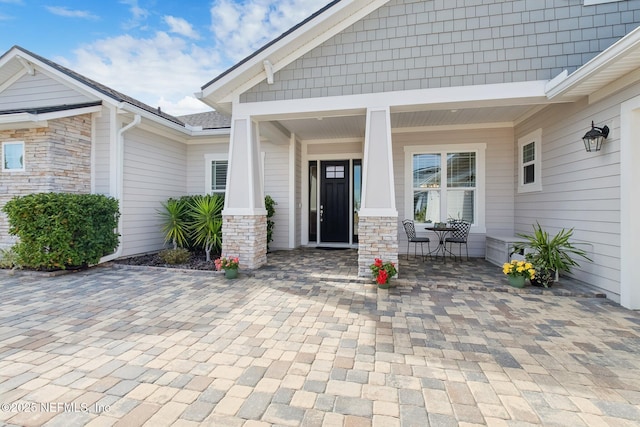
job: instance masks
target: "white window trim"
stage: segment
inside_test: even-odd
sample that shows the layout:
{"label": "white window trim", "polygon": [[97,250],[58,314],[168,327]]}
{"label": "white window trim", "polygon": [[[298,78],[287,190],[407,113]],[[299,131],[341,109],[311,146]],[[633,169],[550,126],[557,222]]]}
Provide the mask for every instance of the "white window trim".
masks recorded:
{"label": "white window trim", "polygon": [[[517,163],[518,171],[518,193],[537,192],[542,191],[542,175],[541,171],[542,159],[542,152],[541,148],[542,144],[542,129],[538,129],[518,139],[518,159]],[[526,184],[524,184],[524,170],[523,147],[531,143],[534,143],[535,156],[534,165],[534,182]]]}
{"label": "white window trim", "polygon": [[[411,218],[413,210],[413,158],[414,154],[437,153],[475,152],[477,161],[476,180],[476,202],[475,222],[471,228],[470,233],[486,233],[485,211],[486,197],[486,143],[471,143],[468,144],[426,145],[416,146],[405,146],[405,160],[404,164],[405,172],[405,217]],[[441,207],[442,212],[446,212],[446,197],[441,199],[443,202]],[[446,190],[446,182],[444,182],[440,189]],[[426,224],[416,223],[416,225],[421,227],[426,226]]]}
{"label": "white window trim", "polygon": [[[228,153],[215,153],[211,154],[205,154],[205,189],[204,194],[223,194],[227,192],[225,187],[225,192],[217,191],[216,192],[212,191],[212,180],[211,165],[212,161],[228,161]],[[227,184],[228,182],[228,170],[227,172]]]}
{"label": "white window trim", "polygon": [[[24,141],[3,141],[2,144],[2,156],[0,160],[2,164],[2,171],[10,173],[15,172],[24,172],[25,170],[26,160],[25,145]],[[5,145],[15,145],[20,143],[22,146],[22,168],[18,169],[5,169]]]}

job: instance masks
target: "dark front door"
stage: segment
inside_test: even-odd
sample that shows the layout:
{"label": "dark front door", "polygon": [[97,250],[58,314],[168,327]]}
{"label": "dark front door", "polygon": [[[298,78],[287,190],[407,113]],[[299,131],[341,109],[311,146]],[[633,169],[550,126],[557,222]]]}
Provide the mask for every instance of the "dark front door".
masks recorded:
{"label": "dark front door", "polygon": [[320,220],[320,239],[322,243],[349,243],[349,160],[345,161],[321,161],[321,168]]}

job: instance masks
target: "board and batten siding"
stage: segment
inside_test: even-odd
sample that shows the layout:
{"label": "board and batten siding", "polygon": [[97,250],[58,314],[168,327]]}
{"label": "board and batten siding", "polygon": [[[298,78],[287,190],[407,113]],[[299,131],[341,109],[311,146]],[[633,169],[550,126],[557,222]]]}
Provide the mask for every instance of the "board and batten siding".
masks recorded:
{"label": "board and batten siding", "polygon": [[[429,141],[437,141],[437,145],[451,145],[455,150],[455,145],[482,143],[486,144],[485,161],[485,219],[486,233],[470,233],[468,243],[469,257],[485,257],[485,235],[512,235],[514,231],[513,219],[515,182],[513,178],[514,150],[513,143],[514,133],[512,128],[494,128],[496,129],[468,130],[432,131],[409,133],[396,132],[392,133],[393,147],[393,160],[396,200],[398,215],[398,233],[399,253],[407,253],[407,237],[401,222],[406,218],[411,218],[411,212],[405,212],[405,195],[413,192],[405,192],[405,167],[413,167],[405,164],[405,146],[430,146]],[[418,236],[430,238],[432,251],[438,245],[437,238],[434,233],[417,228]],[[412,244],[409,249],[413,254],[414,248]],[[454,253],[458,253],[454,244]],[[466,251],[462,248],[463,257]]]}
{"label": "board and batten siding", "polygon": [[23,109],[41,107],[56,106],[68,104],[69,105],[97,101],[97,98],[90,98],[38,71],[34,76],[26,75],[20,78],[8,88],[0,93],[0,111],[4,110]]}
{"label": "board and batten siding", "polygon": [[[517,135],[522,136],[535,129],[542,128],[542,192],[516,194],[515,224],[517,232],[530,233],[536,221],[552,235],[563,229],[574,229],[572,241],[578,246],[586,250],[593,262],[577,259],[581,266],[572,268],[572,276],[605,292],[610,299],[619,302],[620,295],[620,236],[622,231],[620,227],[620,104],[640,94],[640,84],[636,84],[590,105],[585,100],[572,104],[554,105],[537,114],[516,129]],[[610,133],[600,152],[586,152],[581,138],[589,130],[592,119],[597,127],[609,126]]]}
{"label": "board and batten siding", "polygon": [[161,204],[171,197],[179,197],[186,194],[187,184],[186,174],[187,166],[187,152],[186,145],[140,129],[135,128],[125,133],[124,150],[124,198],[121,210],[123,217],[123,257],[158,250],[164,247],[164,236],[161,230],[161,220],[158,214]]}

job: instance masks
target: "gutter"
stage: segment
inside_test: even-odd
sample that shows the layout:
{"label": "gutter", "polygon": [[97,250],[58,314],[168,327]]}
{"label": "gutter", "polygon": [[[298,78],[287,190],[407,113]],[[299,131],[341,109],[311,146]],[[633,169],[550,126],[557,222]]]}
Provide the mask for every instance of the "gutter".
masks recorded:
{"label": "gutter", "polygon": [[[116,173],[117,177],[117,185],[116,198],[118,201],[119,210],[122,209],[123,195],[123,190],[124,186],[123,182],[124,176],[124,133],[129,130],[137,126],[141,123],[141,114],[136,114],[132,122],[118,130],[117,139],[117,161],[115,166],[117,169]],[[123,225],[123,215],[121,210],[117,229],[120,234],[119,244],[115,252],[100,259],[99,264],[107,262],[118,258],[121,256],[123,249],[122,235]]]}

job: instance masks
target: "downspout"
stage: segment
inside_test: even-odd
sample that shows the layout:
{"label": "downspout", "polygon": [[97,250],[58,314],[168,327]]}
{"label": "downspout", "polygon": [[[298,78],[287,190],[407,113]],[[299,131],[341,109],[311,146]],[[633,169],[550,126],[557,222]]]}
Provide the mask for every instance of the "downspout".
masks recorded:
{"label": "downspout", "polygon": [[117,153],[116,171],[117,175],[116,196],[115,197],[118,201],[120,212],[120,216],[118,222],[117,230],[120,235],[119,243],[116,251],[112,254],[105,256],[100,259],[99,263],[104,263],[118,258],[121,256],[123,249],[122,237],[123,223],[122,207],[123,201],[123,192],[124,186],[123,182],[124,178],[124,133],[134,127],[141,123],[141,116],[136,114],[132,122],[119,130],[117,136],[117,145],[116,149]]}

